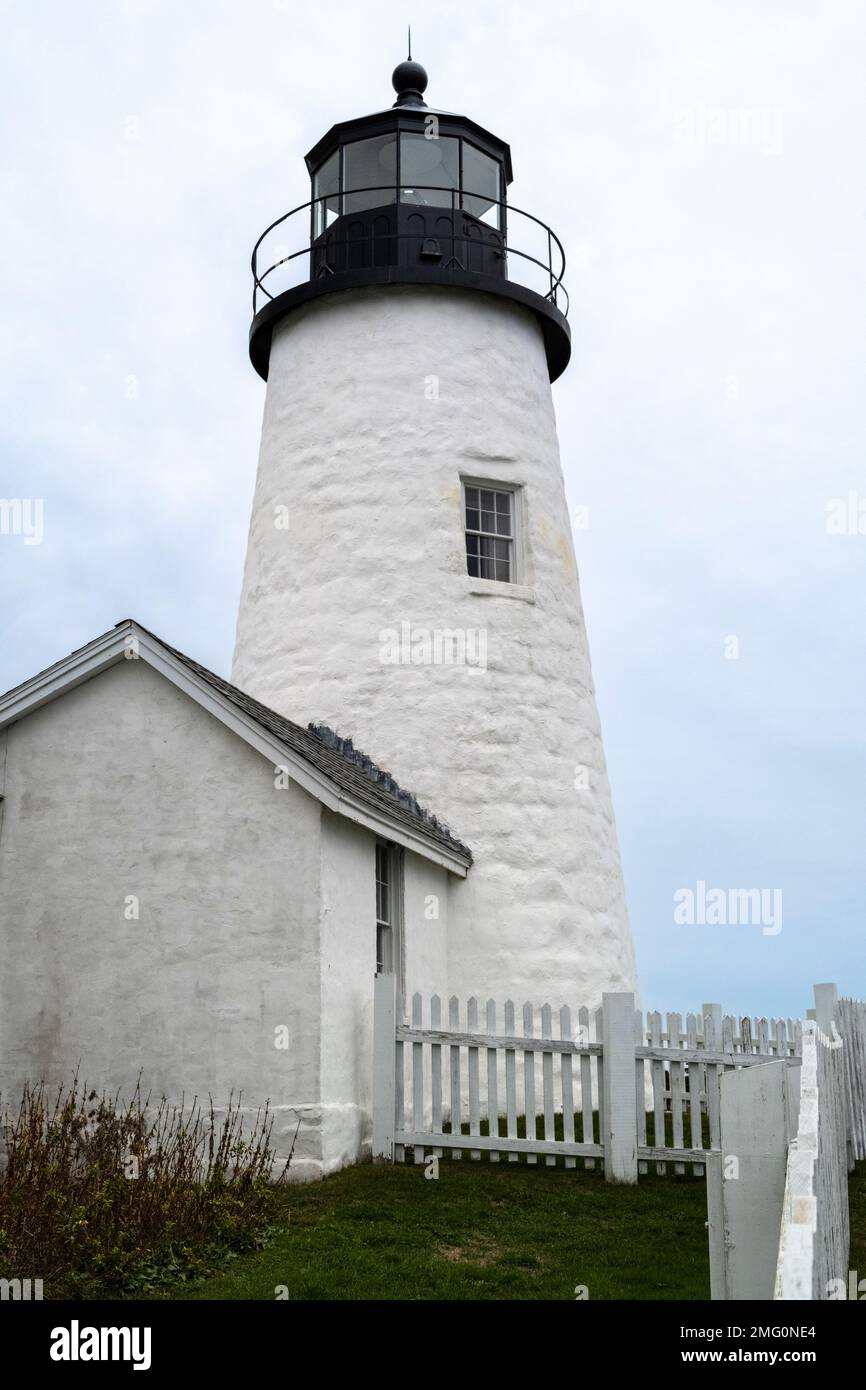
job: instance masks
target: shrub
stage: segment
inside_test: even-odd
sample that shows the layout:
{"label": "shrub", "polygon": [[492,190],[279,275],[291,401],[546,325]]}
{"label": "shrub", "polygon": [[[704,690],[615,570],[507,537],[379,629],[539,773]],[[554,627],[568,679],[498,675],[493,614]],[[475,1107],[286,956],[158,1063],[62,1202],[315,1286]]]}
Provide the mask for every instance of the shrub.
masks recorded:
{"label": "shrub", "polygon": [[155,1105],[137,1089],[128,1102],[89,1090],[76,1077],[49,1097],[45,1084],[25,1087],[18,1109],[0,1115],[0,1278],[42,1278],[46,1298],[102,1296],[136,1291],[145,1294],[171,1281],[207,1271],[232,1251],[262,1244],[278,1206],[278,1186],[273,1181],[272,1119],[266,1106],[245,1128],[240,1100],[231,1096],[223,1119],[217,1119],[211,1099],[204,1111],[197,1101],[173,1107],[163,1098]]}

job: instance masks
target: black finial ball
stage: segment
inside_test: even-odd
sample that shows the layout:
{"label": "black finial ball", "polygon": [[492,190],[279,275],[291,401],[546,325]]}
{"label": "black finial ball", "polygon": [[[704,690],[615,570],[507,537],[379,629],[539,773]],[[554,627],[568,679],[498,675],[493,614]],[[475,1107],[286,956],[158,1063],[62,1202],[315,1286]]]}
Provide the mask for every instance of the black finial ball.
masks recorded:
{"label": "black finial ball", "polygon": [[408,92],[423,94],[428,84],[428,75],[421,64],[410,59],[400,63],[395,69],[392,76],[392,84],[398,95]]}

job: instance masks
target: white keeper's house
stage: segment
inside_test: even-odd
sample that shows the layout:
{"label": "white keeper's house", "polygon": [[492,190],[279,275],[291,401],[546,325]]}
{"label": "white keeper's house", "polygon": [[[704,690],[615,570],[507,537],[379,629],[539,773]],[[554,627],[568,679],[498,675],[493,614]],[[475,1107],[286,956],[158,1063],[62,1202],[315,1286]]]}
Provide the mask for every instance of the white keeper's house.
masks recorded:
{"label": "white keeper's house", "polygon": [[394,70],[395,105],[334,126],[307,155],[312,200],[271,226],[256,246],[250,360],[268,385],[231,683],[129,618],[0,698],[0,1089],[7,1101],[26,1080],[67,1081],[76,1065],[94,1087],[129,1090],[137,1080],[172,1099],[242,1092],[245,1106],[272,1104],[278,1153],[285,1154],[298,1128],[293,1174],[313,1178],[370,1150],[373,974],[394,971],[400,1008],[413,992],[597,1006],[604,990],[634,990],[635,966],[550,389],[569,362],[570,342],[560,243],[548,226],[508,203],[510,147],[472,119],[427,107],[425,70],[411,59]]}

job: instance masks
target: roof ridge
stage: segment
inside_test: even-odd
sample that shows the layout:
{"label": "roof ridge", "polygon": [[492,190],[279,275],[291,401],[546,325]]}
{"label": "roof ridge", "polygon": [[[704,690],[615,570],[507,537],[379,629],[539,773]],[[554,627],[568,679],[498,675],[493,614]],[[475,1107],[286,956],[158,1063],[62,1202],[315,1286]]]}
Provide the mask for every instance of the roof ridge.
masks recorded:
{"label": "roof ridge", "polygon": [[390,772],[381,768],[370,756],[355,747],[352,738],[340,735],[328,725],[310,722],[307,726],[308,731],[329,747],[334,749],[351,762],[373,781],[381,785],[408,809],[432,828],[452,839],[469,853],[468,848],[453,836],[448,826],[433,813],[424,808],[413,794],[402,787]]}

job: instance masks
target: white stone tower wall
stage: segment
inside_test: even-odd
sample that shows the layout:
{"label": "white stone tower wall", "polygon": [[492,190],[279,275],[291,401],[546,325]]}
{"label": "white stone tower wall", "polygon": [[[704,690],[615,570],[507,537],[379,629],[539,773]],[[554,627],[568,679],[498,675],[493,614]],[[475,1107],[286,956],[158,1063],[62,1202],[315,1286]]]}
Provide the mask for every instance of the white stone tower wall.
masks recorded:
{"label": "white stone tower wall", "polygon": [[[513,302],[480,293],[426,286],[360,290],[324,297],[291,314],[275,328],[233,672],[235,683],[295,720],[324,722],[352,738],[471,846],[476,861],[466,881],[450,880],[448,990],[462,995],[595,1005],[604,989],[634,988],[634,960],[541,331],[532,313]],[[504,593],[469,578],[466,568],[460,475],[520,486],[524,560],[522,586]],[[420,629],[468,632],[470,665],[383,663],[383,632]]]}

